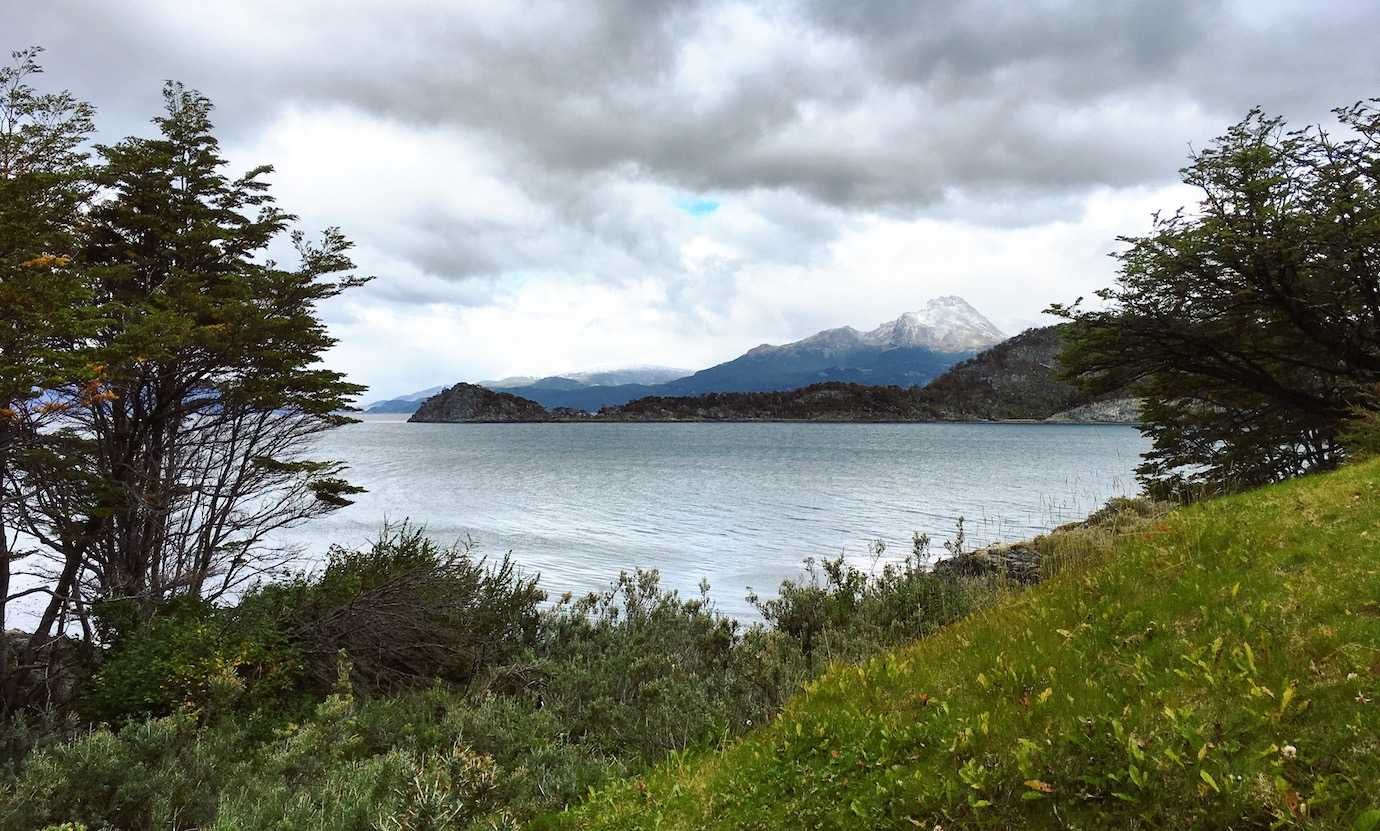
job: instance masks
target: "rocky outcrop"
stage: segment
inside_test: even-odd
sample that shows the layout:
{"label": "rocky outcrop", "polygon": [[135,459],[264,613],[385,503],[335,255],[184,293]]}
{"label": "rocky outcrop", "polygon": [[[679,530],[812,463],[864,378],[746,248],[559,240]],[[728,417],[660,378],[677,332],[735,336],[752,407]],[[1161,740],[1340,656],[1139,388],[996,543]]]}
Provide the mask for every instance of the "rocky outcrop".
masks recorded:
{"label": "rocky outcrop", "polygon": [[936,562],[933,568],[936,573],[956,577],[975,578],[996,576],[1025,585],[1037,583],[1041,577],[1041,555],[1029,541],[991,546],[955,556]]}
{"label": "rocky outcrop", "polygon": [[1140,398],[1123,397],[1096,401],[1054,414],[1045,420],[1052,422],[1087,423],[1107,423],[1136,424],[1140,423]]}
{"label": "rocky outcrop", "polygon": [[408,420],[412,422],[438,423],[493,422],[543,422],[552,420],[551,414],[541,405],[531,400],[507,393],[496,392],[478,385],[461,383],[448,388],[424,401]]}

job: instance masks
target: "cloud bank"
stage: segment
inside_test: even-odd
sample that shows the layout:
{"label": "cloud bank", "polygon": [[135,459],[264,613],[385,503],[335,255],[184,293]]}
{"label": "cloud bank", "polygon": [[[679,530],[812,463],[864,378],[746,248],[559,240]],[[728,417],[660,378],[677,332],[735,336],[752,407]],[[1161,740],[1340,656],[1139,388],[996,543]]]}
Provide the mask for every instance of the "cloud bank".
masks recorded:
{"label": "cloud bank", "polygon": [[678,2],[642,0],[509,4],[266,2],[209,5],[147,0],[118,3],[49,0],[0,11],[9,47],[46,46],[47,78],[98,104],[104,141],[148,129],[163,78],[179,79],[212,97],[226,152],[238,166],[273,162],[276,195],[309,229],[338,223],[357,244],[360,267],[380,279],[324,310],[340,342],[330,361],[382,397],[453,380],[652,363],[695,367],[726,359],[759,342],[787,340],[842,323],[868,328],[941,293],[960,293],[1010,331],[1038,320],[1040,309],[1110,282],[1116,235],[1145,229],[1150,212],[1192,199],[1175,181],[1190,146],[1205,143],[1256,104],[1300,123],[1327,119],[1328,108],[1380,93],[1373,43],[1380,12],[1372,3],[1158,2]]}

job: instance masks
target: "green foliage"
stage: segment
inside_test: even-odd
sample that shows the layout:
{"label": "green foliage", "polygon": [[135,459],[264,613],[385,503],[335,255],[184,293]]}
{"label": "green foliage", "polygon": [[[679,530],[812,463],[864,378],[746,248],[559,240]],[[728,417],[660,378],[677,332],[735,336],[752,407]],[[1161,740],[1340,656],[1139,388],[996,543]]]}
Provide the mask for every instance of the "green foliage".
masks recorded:
{"label": "green foliage", "polygon": [[[80,693],[77,707],[91,720],[119,723],[135,717],[168,715],[188,707],[211,719],[232,711],[252,711],[261,707],[285,708],[293,691],[303,687],[298,653],[272,620],[254,616],[257,608],[219,609],[194,598],[181,598],[165,606],[146,623],[134,617],[135,625],[121,630],[118,639]],[[97,612],[105,611],[129,619],[128,604],[114,603]]]}
{"label": "green foliage", "polygon": [[419,529],[405,525],[386,528],[370,546],[356,551],[335,546],[321,575],[262,587],[240,604],[245,610],[267,609],[285,638],[302,656],[304,670],[319,690],[334,678],[336,655],[343,650],[354,660],[354,683],[364,692],[382,693],[441,680],[467,686],[490,667],[507,661],[536,639],[540,603],[546,598],[533,577],[521,575],[507,555],[492,565],[474,555],[470,543],[439,547]]}
{"label": "green foliage", "polygon": [[1125,237],[1117,285],[1097,293],[1107,304],[1097,311],[1056,305],[1052,311],[1074,321],[1063,360],[1070,374],[1096,394],[1129,386],[1144,399],[1141,418],[1154,445],[1140,468],[1142,478],[1168,492],[1218,492],[1257,485],[1335,466],[1345,456],[1338,437],[1352,410],[1380,379],[1380,264],[1365,254],[1380,244],[1380,111],[1372,101],[1336,110],[1340,136],[1318,127],[1288,132],[1282,120],[1255,111],[1190,160],[1182,179],[1203,194],[1194,211],[1156,217],[1148,235]]}
{"label": "green foliage", "polygon": [[144,715],[164,716],[189,706],[211,719],[232,711],[273,722],[301,709],[302,702],[332,691],[341,652],[353,656],[351,684],[365,694],[379,694],[438,681],[466,684],[535,642],[542,594],[532,578],[520,577],[507,557],[492,569],[463,546],[439,547],[413,527],[386,528],[370,546],[356,550],[333,547],[323,572],[254,588],[236,606],[219,608],[190,596],[173,600],[146,618],[132,602],[107,602],[97,606],[95,620],[110,650],[82,692],[80,707],[90,719],[117,722]]}
{"label": "green foliage", "polygon": [[968,614],[975,596],[970,587],[936,575],[927,569],[929,537],[916,534],[911,554],[899,563],[886,562],[879,570],[875,567],[886,554],[882,543],[873,544],[874,570],[867,573],[840,558],[818,562],[807,560],[803,579],[783,581],[776,598],[763,599],[753,594],[748,598],[769,625],[796,641],[811,668],[818,662],[856,660],[876,650],[908,642]]}
{"label": "green foliage", "polygon": [[1042,585],[1004,600],[913,644],[855,666],[837,666],[791,701],[776,722],[717,753],[670,760],[644,776],[608,787],[549,825],[581,829],[849,827],[942,828],[1353,828],[1373,822],[1380,768],[1380,664],[1374,645],[1380,642],[1380,575],[1373,559],[1380,527],[1380,463],[1371,462],[1223,499],[1202,502],[1158,518],[1147,508],[1125,506],[1092,524],[1043,537],[1040,544],[1082,554]]}
{"label": "green foliage", "polygon": [[[146,620],[119,604],[106,604],[97,618],[113,646],[82,698],[89,714],[114,722],[72,741],[23,739],[24,747],[36,746],[0,798],[17,806],[0,813],[0,828],[27,828],[58,821],[82,821],[93,827],[163,827],[175,816],[182,827],[427,827],[427,823],[496,827],[574,804],[592,788],[695,750],[718,747],[776,718],[788,699],[830,662],[852,660],[901,643],[973,608],[965,587],[920,571],[915,560],[867,574],[841,564],[828,564],[828,581],[812,577],[782,585],[782,600],[761,603],[782,614],[748,629],[718,613],[704,596],[685,598],[662,588],[656,572],[624,573],[606,589],[540,609],[541,592],[506,561],[489,567],[465,546],[440,547],[403,525],[356,552],[336,548],[320,574],[262,586],[228,608],[186,599],[165,606]],[[800,634],[784,621],[818,616],[808,658]]]}
{"label": "green foliage", "polygon": [[[32,549],[14,550],[25,490],[15,473],[37,450],[37,437],[52,429],[56,413],[36,398],[36,392],[64,380],[89,381],[91,372],[73,343],[92,332],[92,296],[72,262],[79,244],[78,227],[92,192],[83,145],[93,130],[92,108],[69,93],[42,93],[29,84],[42,70],[38,60],[43,50],[36,47],[12,53],[12,64],[0,66],[0,621],[6,620],[6,607],[16,589],[11,583],[12,573],[33,570]],[[51,705],[55,686],[45,682],[39,637],[19,649],[0,642],[0,717],[27,706]],[[73,470],[56,470],[61,481],[71,481]]]}
{"label": "green foliage", "polygon": [[1359,460],[1374,458],[1380,455],[1380,386],[1377,386],[1367,401],[1354,409],[1351,416],[1344,424],[1341,441],[1351,458]]}

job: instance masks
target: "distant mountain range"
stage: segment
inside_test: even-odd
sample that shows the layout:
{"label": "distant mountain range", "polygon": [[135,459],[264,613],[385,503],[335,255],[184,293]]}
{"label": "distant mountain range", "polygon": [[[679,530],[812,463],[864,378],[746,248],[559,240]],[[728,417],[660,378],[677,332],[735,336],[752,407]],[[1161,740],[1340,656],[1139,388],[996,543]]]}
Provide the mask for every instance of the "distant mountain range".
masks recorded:
{"label": "distant mountain range", "polygon": [[[638,366],[608,371],[575,372],[543,377],[531,376],[513,376],[495,380],[481,381],[476,384],[493,390],[514,391],[530,399],[544,392],[572,391],[593,387],[603,388],[629,385],[652,386],[693,374],[693,370],[656,366]],[[362,409],[371,413],[411,413],[417,410],[421,402],[445,389],[444,384],[392,399],[365,404]]]}
{"label": "distant mountain range", "polygon": [[[924,385],[948,368],[1005,339],[1005,335],[960,296],[945,296],[932,300],[921,310],[904,314],[867,332],[847,326],[825,330],[804,339],[782,345],[763,344],[735,359],[692,373],[656,367],[601,373],[579,373],[536,379],[521,377],[480,384],[495,391],[517,395],[547,407],[592,411],[650,396],[681,397],[710,393],[783,391],[824,382],[845,382],[879,386],[915,387]],[[415,412],[425,399],[438,390],[434,389],[367,406],[367,412]]]}
{"label": "distant mountain range", "polygon": [[533,400],[468,384],[456,385],[426,400],[410,420],[415,422],[554,421],[821,421],[846,422],[1023,420],[1095,423],[1138,421],[1138,403],[1126,393],[1091,398],[1060,376],[1063,325],[1028,330],[956,365],[924,387],[882,386],[830,381],[784,391],[722,392],[680,396],[648,396],[621,405],[604,407],[596,414],[574,409],[546,408]]}
{"label": "distant mountain range", "polygon": [[631,384],[653,385],[672,381],[692,374],[695,370],[655,366],[637,366],[617,370],[565,373],[547,377],[515,376],[493,381],[479,381],[479,385],[494,389],[522,388],[527,389],[574,389],[593,386],[611,386]]}

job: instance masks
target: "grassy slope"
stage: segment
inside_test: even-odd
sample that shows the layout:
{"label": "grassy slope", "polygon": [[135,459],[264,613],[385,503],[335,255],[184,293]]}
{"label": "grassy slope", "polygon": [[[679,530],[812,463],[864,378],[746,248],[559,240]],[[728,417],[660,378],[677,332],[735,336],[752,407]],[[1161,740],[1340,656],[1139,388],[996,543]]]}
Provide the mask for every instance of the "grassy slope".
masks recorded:
{"label": "grassy slope", "polygon": [[574,828],[642,828],[1225,827],[1367,827],[1370,809],[1380,808],[1380,463],[1371,463],[1181,510],[1047,582],[910,647],[858,667],[837,667],[794,700],[776,723],[719,753],[672,759],[647,777],[607,789],[553,824]]}

